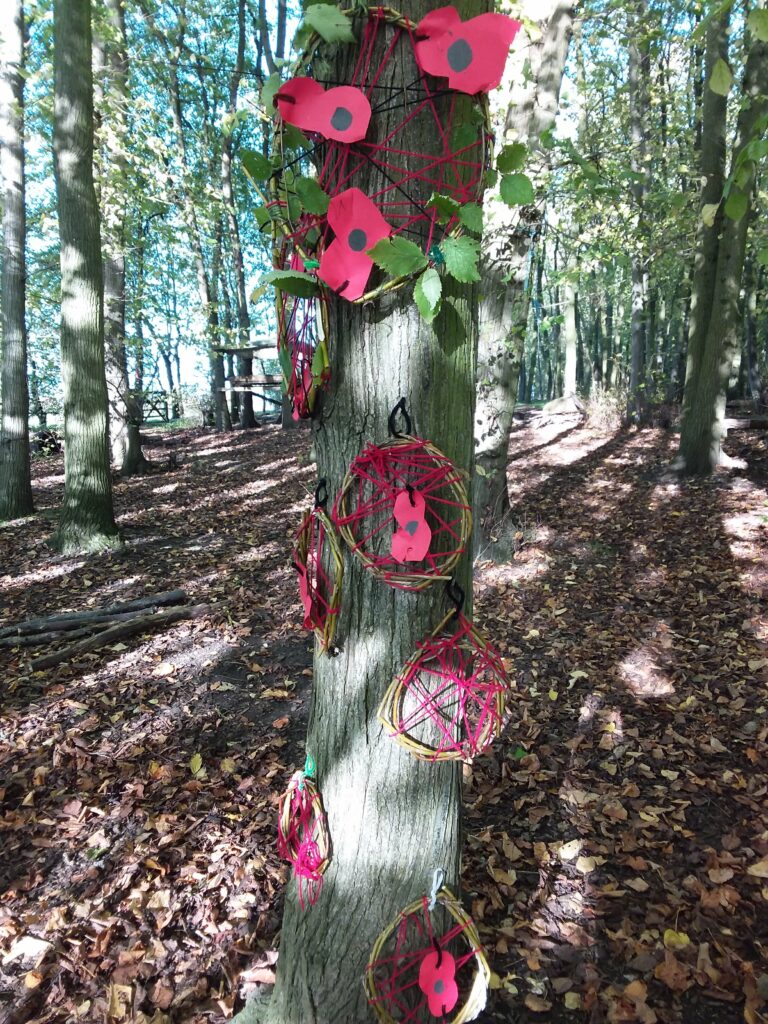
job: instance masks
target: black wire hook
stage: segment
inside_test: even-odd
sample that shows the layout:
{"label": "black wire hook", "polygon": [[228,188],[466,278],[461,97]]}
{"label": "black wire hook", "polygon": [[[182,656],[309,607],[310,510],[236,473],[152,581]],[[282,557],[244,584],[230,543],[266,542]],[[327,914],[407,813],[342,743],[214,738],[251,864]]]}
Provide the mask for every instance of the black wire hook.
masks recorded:
{"label": "black wire hook", "polygon": [[405,434],[411,435],[412,431],[412,423],[406,408],[405,398],[401,398],[392,410],[389,416],[388,423],[389,434],[393,437],[398,438],[404,435],[397,431],[395,422],[397,417],[398,411],[402,416],[406,427]]}
{"label": "black wire hook", "polygon": [[315,508],[323,508],[326,506],[328,498],[327,482],[325,478],[320,478],[315,491]]}
{"label": "black wire hook", "polygon": [[465,599],[465,593],[462,587],[458,584],[453,577],[446,583],[446,593],[449,600],[456,606],[452,617],[457,618],[462,611]]}

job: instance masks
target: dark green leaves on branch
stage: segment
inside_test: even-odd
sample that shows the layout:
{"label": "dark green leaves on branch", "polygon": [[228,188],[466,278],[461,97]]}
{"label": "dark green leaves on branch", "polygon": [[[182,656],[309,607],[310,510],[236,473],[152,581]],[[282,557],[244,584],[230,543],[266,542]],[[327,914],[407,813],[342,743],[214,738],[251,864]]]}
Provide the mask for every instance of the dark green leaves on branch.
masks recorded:
{"label": "dark green leaves on branch", "polygon": [[297,195],[301,202],[304,209],[309,213],[317,215],[322,215],[326,213],[331,199],[314,178],[298,177],[295,182],[294,187]]}
{"label": "dark green leaves on branch", "polygon": [[279,290],[291,295],[304,298],[312,297],[318,293],[318,283],[314,277],[303,272],[292,270],[275,270],[268,273],[261,278],[260,287],[271,284]]}
{"label": "dark green leaves on branch", "polygon": [[732,220],[737,221],[741,219],[747,212],[749,203],[747,195],[737,190],[732,190],[727,199],[724,208],[725,215]]}
{"label": "dark green leaves on branch", "polygon": [[270,161],[262,154],[253,150],[243,149],[240,153],[240,157],[243,168],[246,174],[254,183],[263,182],[273,173],[274,169]]}
{"label": "dark green leaves on branch", "polygon": [[399,237],[390,239],[382,239],[372,249],[368,250],[368,254],[378,266],[393,277],[408,276],[426,267],[428,263],[427,258],[419,247],[406,239]]}
{"label": "dark green leaves on branch", "polygon": [[514,143],[504,147],[501,151],[497,160],[497,168],[502,174],[507,174],[519,171],[524,167],[527,155],[527,148],[525,144],[521,143]]}
{"label": "dark green leaves on branch", "polygon": [[527,175],[520,173],[513,174],[504,174],[501,181],[500,192],[502,201],[510,206],[518,206],[532,204],[535,200],[533,185]]}
{"label": "dark green leaves on branch", "polygon": [[747,19],[747,24],[750,32],[761,42],[768,42],[768,10],[764,9],[757,9],[750,12]]}

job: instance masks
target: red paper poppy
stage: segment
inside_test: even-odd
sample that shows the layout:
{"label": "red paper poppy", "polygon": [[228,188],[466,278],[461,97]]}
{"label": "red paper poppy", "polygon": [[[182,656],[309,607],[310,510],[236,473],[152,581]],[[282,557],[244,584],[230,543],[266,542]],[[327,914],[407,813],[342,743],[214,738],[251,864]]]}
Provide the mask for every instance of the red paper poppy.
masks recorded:
{"label": "red paper poppy", "polygon": [[393,514],[395,520],[400,528],[393,533],[391,549],[392,556],[397,562],[422,561],[426,556],[430,547],[432,536],[432,531],[425,518],[426,504],[424,496],[418,491],[411,487],[408,489],[399,491],[394,503]]}
{"label": "red paper poppy", "polygon": [[447,77],[450,88],[473,95],[480,92],[486,92],[500,84],[510,46],[521,26],[520,22],[501,14],[484,14],[463,22],[455,8],[449,6],[432,11],[421,20],[417,27],[416,34],[419,40],[415,48],[417,62],[424,72],[441,77]]}
{"label": "red paper poppy", "polygon": [[303,130],[317,133],[330,140],[345,143],[351,143],[362,140],[366,135],[371,117],[371,105],[362,90],[351,86],[334,87],[327,91],[315,80],[305,77],[296,77],[283,84],[274,99],[282,120]]}
{"label": "red paper poppy", "polygon": [[453,956],[446,951],[440,948],[427,954],[420,964],[418,983],[421,990],[427,997],[429,1012],[436,1017],[442,1017],[456,1006],[459,994],[455,978],[456,964]]}
{"label": "red paper poppy", "polygon": [[331,199],[327,213],[327,221],[336,237],[322,255],[317,275],[334,291],[344,298],[351,301],[361,297],[364,293],[374,263],[366,253],[379,241],[392,233],[392,229],[373,202],[360,189],[352,188],[338,194]]}

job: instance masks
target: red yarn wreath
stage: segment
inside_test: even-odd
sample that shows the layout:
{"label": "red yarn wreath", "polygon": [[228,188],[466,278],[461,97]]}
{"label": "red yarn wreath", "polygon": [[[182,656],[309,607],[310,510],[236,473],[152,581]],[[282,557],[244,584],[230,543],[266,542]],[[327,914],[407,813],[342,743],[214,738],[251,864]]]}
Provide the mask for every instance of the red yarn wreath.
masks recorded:
{"label": "red yarn wreath", "polygon": [[365,986],[368,999],[377,1018],[385,1024],[412,1024],[437,1019],[448,1022],[448,1014],[456,1013],[450,1019],[456,1022],[474,1019],[484,1006],[490,971],[474,924],[448,889],[443,888],[432,902],[426,896],[409,905],[378,939],[366,969]]}
{"label": "red yarn wreath", "polygon": [[299,902],[303,911],[307,905],[314,906],[322,888],[323,875],[330,860],[330,843],[325,815],[320,796],[306,769],[294,774],[285,793],[281,796],[279,808],[277,848],[279,855],[293,865],[293,874],[297,878]]}
{"label": "red yarn wreath", "polygon": [[305,614],[303,626],[314,631],[324,652],[332,648],[340,606],[343,571],[343,560],[338,539],[332,523],[325,512],[327,493],[325,480],[320,480],[316,489],[314,506],[305,516],[298,531],[293,551],[293,565],[296,570],[298,587]]}
{"label": "red yarn wreath", "polygon": [[456,610],[445,618],[432,636],[418,644],[417,650],[391,684],[381,703],[378,718],[389,733],[415,756],[428,761],[457,760],[469,761],[485,751],[502,732],[510,684],[503,664],[498,654],[462,613],[463,591],[451,583],[449,591],[456,602]]}
{"label": "red yarn wreath", "polygon": [[[284,382],[284,389],[291,401],[293,420],[306,419],[314,414],[319,392],[327,387],[330,379],[329,359],[326,342],[328,319],[326,297],[323,292],[309,296],[295,296],[280,292],[277,304],[278,336],[278,351]],[[305,272],[305,264],[296,252],[291,253],[289,245],[284,241],[280,260],[284,261],[287,269]]]}
{"label": "red yarn wreath", "polygon": [[[437,580],[450,578],[450,571],[466,548],[471,529],[471,515],[462,472],[430,442],[410,435],[410,422],[401,400],[390,415],[390,439],[381,445],[369,444],[351,465],[334,506],[332,518],[342,537],[367,569],[395,588],[413,591],[421,590]],[[401,435],[394,431],[394,417],[401,407],[405,414],[408,433]]]}
{"label": "red yarn wreath", "polygon": [[[301,126],[312,141],[312,149],[284,163],[283,172],[291,174],[304,157],[311,156],[317,168],[316,181],[332,202],[328,212],[291,214],[289,177],[284,195],[277,189],[271,206],[295,252],[318,259],[317,278],[347,300],[359,301],[379,293],[367,290],[373,263],[366,251],[384,236],[412,236],[434,264],[443,261],[438,246],[442,239],[460,229],[459,207],[481,199],[492,143],[485,99],[480,95],[473,100],[477,116],[468,116],[466,98],[430,77],[420,66],[416,48],[432,45],[426,35],[420,43],[414,23],[382,7],[368,9],[355,65],[348,83],[335,83],[306,78],[306,71],[312,69],[313,48],[300,60],[296,76],[281,86],[273,101],[280,116],[274,148],[281,150],[281,124]],[[385,72],[391,63],[413,70],[415,77],[404,85],[387,84]],[[406,130],[419,138],[440,140],[433,151],[413,151],[402,136]],[[402,110],[402,115],[383,137],[376,138],[377,118]],[[365,181],[366,194],[353,210],[347,200]],[[348,211],[333,224],[335,202],[343,197]],[[368,169],[375,168],[377,184],[374,192],[367,187]],[[382,34],[391,28],[391,38],[378,46]],[[444,198],[442,206],[429,202],[436,195]],[[439,26],[442,36],[454,26]],[[467,130],[474,119],[476,131]]]}

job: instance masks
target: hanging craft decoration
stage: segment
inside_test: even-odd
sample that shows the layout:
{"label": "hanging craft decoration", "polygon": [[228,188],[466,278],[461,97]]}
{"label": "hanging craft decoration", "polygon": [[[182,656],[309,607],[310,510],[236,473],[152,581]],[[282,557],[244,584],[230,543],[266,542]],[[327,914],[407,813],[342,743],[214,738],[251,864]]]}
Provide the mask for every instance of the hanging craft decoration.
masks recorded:
{"label": "hanging craft decoration", "polygon": [[[291,77],[272,96],[276,118],[271,161],[260,162],[264,180],[270,180],[270,193],[259,215],[270,222],[283,243],[277,243],[275,269],[281,273],[291,266],[294,253],[304,262],[306,280],[323,283],[349,302],[367,301],[400,286],[429,267],[449,263],[440,245],[464,232],[481,230],[481,201],[493,148],[487,99],[482,95],[468,97],[437,84],[418,64],[416,27],[409,19],[387,8],[357,6],[345,12],[357,50],[348,82],[329,82],[322,77],[326,66],[318,52],[324,40],[313,34]],[[477,261],[477,241],[468,238],[458,262],[463,281],[475,279],[463,263]],[[292,282],[271,276],[277,288],[290,289]],[[383,240],[390,238],[392,246],[382,248]]]}
{"label": "hanging craft decoration", "polygon": [[[304,296],[287,294],[278,290],[276,294],[278,353],[283,379],[283,390],[290,397],[293,420],[308,419],[315,413],[319,393],[327,387],[330,379],[330,364],[326,340],[328,328],[327,303],[324,294],[318,292]],[[305,273],[305,264],[296,252],[286,257],[289,270]]]}
{"label": "hanging craft decoration", "polygon": [[339,295],[351,301],[360,297],[364,292],[374,264],[367,252],[379,241],[392,233],[392,228],[383,217],[374,203],[358,188],[350,188],[339,194],[330,201],[327,214],[327,223],[336,236],[321,257],[317,276]]}
{"label": "hanging craft decoration", "polygon": [[422,70],[432,75],[447,78],[449,87],[468,94],[485,93],[501,84],[509,49],[521,26],[520,22],[501,14],[489,13],[480,15],[464,22],[454,7],[446,6],[430,12],[419,22],[416,31],[416,58]]}
{"label": "hanging craft decoration", "polygon": [[321,798],[314,781],[316,770],[314,760],[308,754],[304,769],[293,775],[285,792],[280,799],[278,815],[278,833],[277,846],[280,857],[292,864],[294,875],[297,879],[299,902],[302,910],[316,903],[322,887],[323,875],[330,863],[331,849],[326,817]]}
{"label": "hanging craft decoration", "polygon": [[[378,445],[369,444],[350,466],[334,506],[332,518],[340,534],[354,554],[368,570],[392,587],[418,592],[440,579],[446,580],[466,548],[471,532],[471,514],[463,474],[432,442],[411,436],[411,423],[402,398],[389,417],[390,439]],[[396,432],[396,418],[401,411],[407,428],[405,435]]]}
{"label": "hanging craft decoration", "polygon": [[367,998],[378,1020],[384,1024],[422,1024],[436,1019],[446,1024],[458,1024],[475,1019],[485,1006],[490,978],[490,969],[475,926],[450,890],[442,886],[443,872],[435,873],[431,894],[415,901],[404,909],[377,939],[367,966],[364,981]]}
{"label": "hanging craft decoration", "polygon": [[378,717],[385,730],[414,756],[427,761],[461,760],[468,762],[486,750],[502,732],[510,684],[500,656],[462,613],[464,597],[463,590],[452,581],[446,589],[455,606],[428,639],[418,644],[417,650],[390,685],[380,705]]}
{"label": "hanging craft decoration", "polygon": [[341,548],[336,531],[325,510],[327,499],[326,480],[320,480],[316,489],[314,507],[304,516],[295,541],[293,552],[293,563],[297,573],[297,581],[305,615],[303,624],[305,628],[314,630],[323,652],[332,651],[340,608],[344,566]]}
{"label": "hanging craft decoration", "polygon": [[283,121],[304,130],[319,134],[326,139],[348,144],[362,140],[365,136],[371,119],[371,105],[364,92],[360,89],[348,86],[341,86],[325,90],[321,84],[308,77],[295,77],[282,85],[276,95],[276,106]]}

